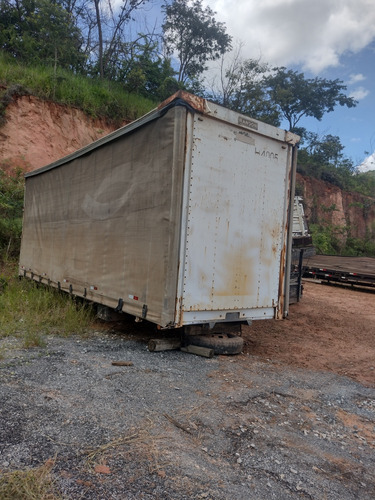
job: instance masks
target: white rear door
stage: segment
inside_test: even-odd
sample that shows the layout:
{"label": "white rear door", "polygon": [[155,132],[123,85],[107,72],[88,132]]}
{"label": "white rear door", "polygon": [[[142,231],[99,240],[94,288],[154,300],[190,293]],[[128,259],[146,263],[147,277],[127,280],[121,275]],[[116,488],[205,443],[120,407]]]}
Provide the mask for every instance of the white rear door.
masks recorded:
{"label": "white rear door", "polygon": [[252,317],[273,317],[279,297],[280,258],[285,241],[285,233],[289,169],[288,160],[288,147],[283,143],[208,117],[195,115],[186,234],[186,248],[183,299],[182,307],[185,312],[202,311],[255,310]]}

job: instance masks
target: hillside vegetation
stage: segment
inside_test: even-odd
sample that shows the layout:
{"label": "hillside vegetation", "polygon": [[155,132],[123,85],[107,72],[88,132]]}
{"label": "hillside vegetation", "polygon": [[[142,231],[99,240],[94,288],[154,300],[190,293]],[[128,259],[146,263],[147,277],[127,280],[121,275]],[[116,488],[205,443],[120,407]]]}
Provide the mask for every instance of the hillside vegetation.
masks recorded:
{"label": "hillside vegetation", "polygon": [[133,120],[146,113],[156,106],[156,101],[137,94],[126,91],[120,83],[96,78],[92,78],[66,70],[60,68],[56,70],[52,67],[39,65],[31,66],[15,63],[5,52],[0,51],[0,119],[4,120],[6,108],[14,95],[33,95],[43,99],[78,108],[85,112],[89,116],[95,118],[104,118],[109,122],[120,125],[125,119]]}

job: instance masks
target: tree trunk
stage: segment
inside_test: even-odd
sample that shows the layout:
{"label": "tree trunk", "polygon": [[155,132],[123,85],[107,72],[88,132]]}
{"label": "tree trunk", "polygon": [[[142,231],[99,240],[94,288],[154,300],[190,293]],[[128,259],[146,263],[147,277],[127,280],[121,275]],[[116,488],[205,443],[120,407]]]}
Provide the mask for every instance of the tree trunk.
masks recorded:
{"label": "tree trunk", "polygon": [[94,0],[95,6],[96,17],[98,33],[99,44],[99,48],[98,61],[100,78],[103,79],[104,75],[103,60],[103,37],[100,12],[99,4],[100,0]]}

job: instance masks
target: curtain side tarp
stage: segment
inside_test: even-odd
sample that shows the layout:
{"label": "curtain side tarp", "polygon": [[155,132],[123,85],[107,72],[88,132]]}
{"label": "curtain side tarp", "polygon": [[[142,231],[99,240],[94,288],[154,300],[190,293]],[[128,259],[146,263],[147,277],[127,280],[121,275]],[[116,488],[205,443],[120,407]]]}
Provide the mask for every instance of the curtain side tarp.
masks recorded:
{"label": "curtain side tarp", "polygon": [[176,106],[170,109],[165,115],[138,128],[131,133],[120,137],[62,165],[26,179],[25,211],[20,262],[22,268],[66,289],[73,288],[73,292],[83,296],[85,288],[88,298],[115,308],[119,299],[123,299],[123,311],[140,317],[147,306],[147,319],[163,326],[174,322],[177,280],[183,170],[187,111],[185,107]]}

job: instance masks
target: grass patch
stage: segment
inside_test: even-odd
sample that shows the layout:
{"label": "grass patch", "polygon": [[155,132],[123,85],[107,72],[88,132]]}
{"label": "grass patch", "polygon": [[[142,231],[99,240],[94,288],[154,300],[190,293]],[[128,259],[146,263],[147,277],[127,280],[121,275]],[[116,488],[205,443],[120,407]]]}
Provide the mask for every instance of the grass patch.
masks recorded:
{"label": "grass patch", "polygon": [[13,278],[9,279],[0,296],[0,338],[14,336],[21,339],[25,348],[45,346],[44,338],[45,334],[55,334],[66,336],[73,334],[84,334],[90,326],[94,320],[94,312],[91,306],[68,295],[26,279]]}
{"label": "grass patch", "polygon": [[54,460],[48,460],[45,464],[37,468],[24,470],[19,470],[5,473],[0,476],[0,498],[3,500],[57,500],[63,498],[57,494],[54,482],[51,473],[54,464]]}
{"label": "grass patch", "polygon": [[0,113],[4,114],[6,107],[13,94],[22,95],[34,95],[40,98],[53,101],[65,105],[79,108],[88,115],[95,118],[103,118],[112,123],[119,125],[125,120],[134,120],[156,107],[156,102],[143,96],[125,91],[121,83],[84,76],[60,69],[55,72],[53,66],[29,66],[17,63],[4,53],[0,51],[0,82],[8,88],[3,93],[0,105]]}

